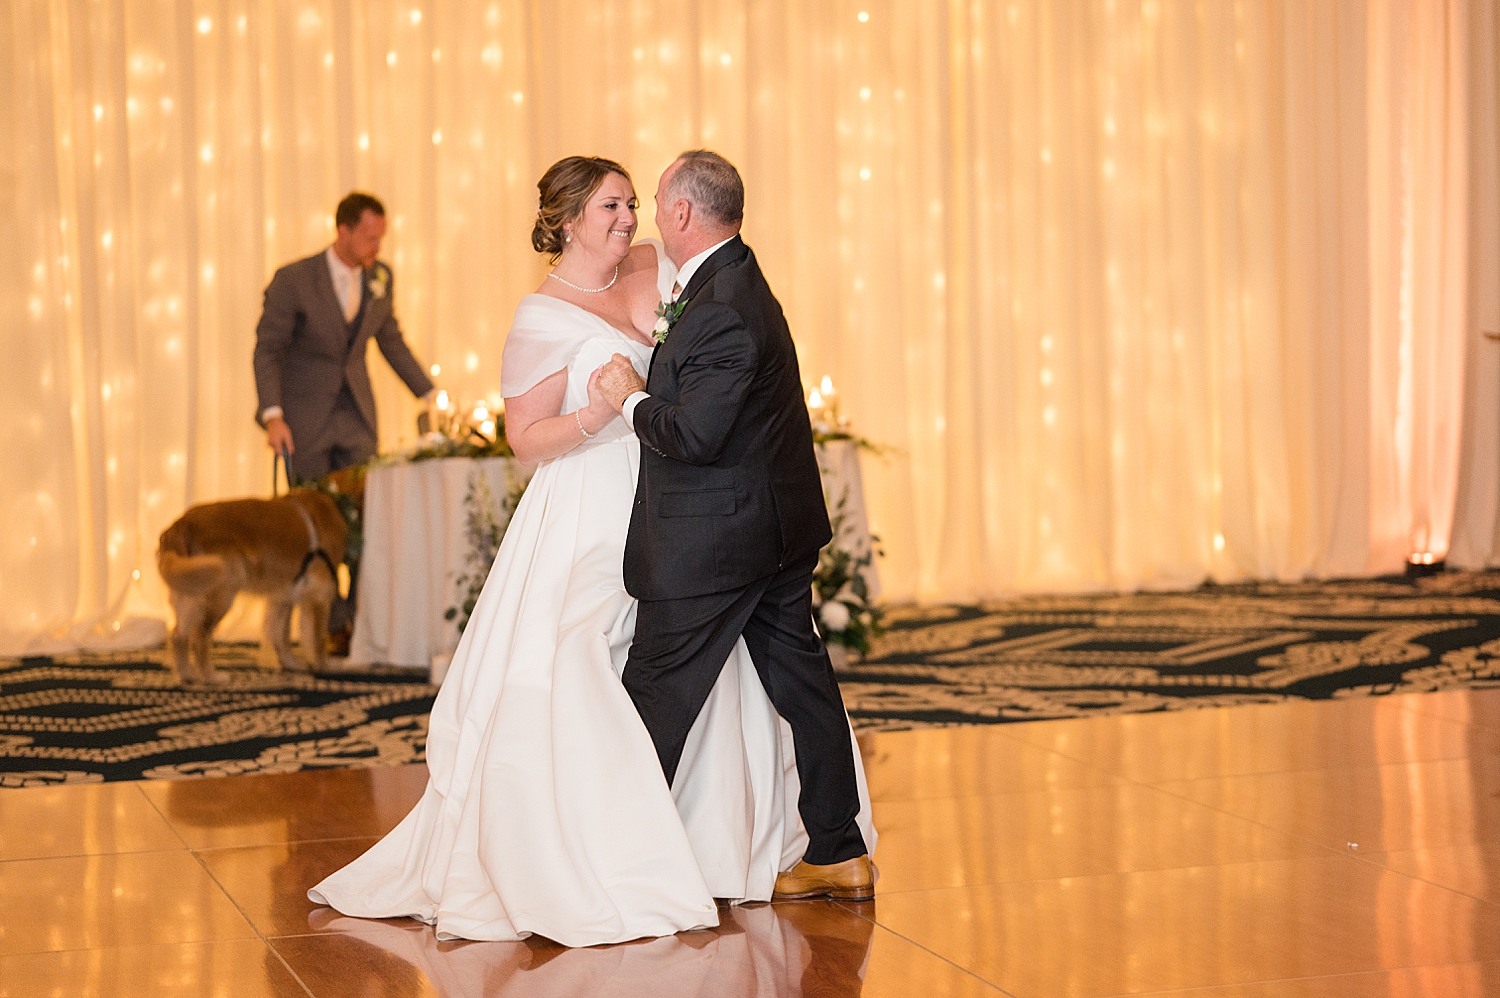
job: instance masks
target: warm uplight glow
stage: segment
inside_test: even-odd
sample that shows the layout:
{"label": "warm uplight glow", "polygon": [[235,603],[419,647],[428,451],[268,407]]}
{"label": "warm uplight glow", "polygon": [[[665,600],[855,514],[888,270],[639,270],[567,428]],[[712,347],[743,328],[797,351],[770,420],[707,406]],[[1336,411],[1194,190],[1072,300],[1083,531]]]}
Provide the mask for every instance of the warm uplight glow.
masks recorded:
{"label": "warm uplight glow", "polygon": [[830,396],[836,393],[830,375],[824,375],[820,382],[819,389],[824,397]]}
{"label": "warm uplight glow", "polygon": [[809,395],[807,404],[810,409],[822,409],[825,404],[822,394],[815,388]]}
{"label": "warm uplight glow", "polygon": [[439,390],[435,399],[435,405],[438,410],[445,413],[450,408],[450,398],[447,390]]}

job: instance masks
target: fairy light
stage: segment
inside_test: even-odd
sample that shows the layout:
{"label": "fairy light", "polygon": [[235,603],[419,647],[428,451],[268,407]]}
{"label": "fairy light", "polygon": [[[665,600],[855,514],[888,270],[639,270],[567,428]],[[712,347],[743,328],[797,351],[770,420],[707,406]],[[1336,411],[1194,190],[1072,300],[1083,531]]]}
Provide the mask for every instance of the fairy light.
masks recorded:
{"label": "fairy light", "polygon": [[439,390],[436,396],[435,403],[437,409],[442,412],[447,412],[450,406],[450,398],[449,393],[445,390]]}
{"label": "fairy light", "polygon": [[441,365],[435,363],[430,366],[430,375],[433,377],[438,377],[441,372]]}

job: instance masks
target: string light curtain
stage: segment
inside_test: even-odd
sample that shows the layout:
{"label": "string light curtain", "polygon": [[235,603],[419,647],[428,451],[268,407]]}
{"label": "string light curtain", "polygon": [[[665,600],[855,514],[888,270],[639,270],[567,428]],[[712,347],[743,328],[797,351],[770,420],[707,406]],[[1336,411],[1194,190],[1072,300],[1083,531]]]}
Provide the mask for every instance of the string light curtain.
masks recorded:
{"label": "string light curtain", "polygon": [[[921,3],[886,0],[578,0],[256,0],[13,0],[0,11],[0,383],[14,433],[1,482],[0,628],[14,638],[102,632],[130,613],[164,613],[153,557],[157,534],[192,501],[270,492],[270,459],[255,423],[249,357],[262,289],[275,267],[327,245],[337,198],[357,187],[385,198],[398,313],[417,352],[458,399],[493,397],[510,312],[545,272],[529,245],[537,176],[560,155],[597,152],[634,170],[648,234],[656,176],[682,148],[712,146],[740,164],[749,188],[745,233],[789,314],[809,381],[829,373],[858,432],[896,449],[865,470],[890,598],[967,599],[1021,591],[1180,586],[1212,579],[1352,574],[1396,568],[1411,552],[1444,554],[1457,482],[1463,371],[1473,312],[1466,219],[1470,196],[1468,73],[1493,64],[1492,4],[1476,4],[1490,33],[1465,34],[1472,12],[1463,0],[1338,2],[1099,0]],[[415,405],[378,358],[372,362],[385,447],[411,434]],[[1492,412],[1496,379],[1470,376],[1471,407]],[[1495,491],[1493,461],[1464,487]]]}

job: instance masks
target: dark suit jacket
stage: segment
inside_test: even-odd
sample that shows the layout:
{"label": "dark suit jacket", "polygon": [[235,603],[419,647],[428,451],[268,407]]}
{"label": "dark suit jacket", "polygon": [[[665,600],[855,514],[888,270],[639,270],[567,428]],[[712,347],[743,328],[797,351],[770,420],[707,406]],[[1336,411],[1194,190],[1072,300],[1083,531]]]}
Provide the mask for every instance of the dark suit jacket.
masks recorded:
{"label": "dark suit jacket", "polygon": [[628,592],[642,600],[676,599],[737,589],[816,552],[830,540],[831,533],[794,346],[785,318],[750,249],[737,236],[704,262],[682,293],[687,306],[652,360],[645,399],[633,411],[634,428],[643,445],[637,493],[625,549],[624,578]]}
{"label": "dark suit jacket", "polygon": [[[345,381],[373,433],[376,429],[376,412],[365,360],[366,342],[372,337],[393,369],[415,395],[429,392],[433,385],[404,340],[393,312],[393,282],[390,268],[380,261],[364,272],[362,308],[352,332],[340,308],[324,251],[278,269],[265,291],[263,312],[257,328],[253,362],[258,398],[257,418],[267,407],[280,405],[296,442],[310,444],[318,438]],[[377,298],[371,283],[385,288]]]}

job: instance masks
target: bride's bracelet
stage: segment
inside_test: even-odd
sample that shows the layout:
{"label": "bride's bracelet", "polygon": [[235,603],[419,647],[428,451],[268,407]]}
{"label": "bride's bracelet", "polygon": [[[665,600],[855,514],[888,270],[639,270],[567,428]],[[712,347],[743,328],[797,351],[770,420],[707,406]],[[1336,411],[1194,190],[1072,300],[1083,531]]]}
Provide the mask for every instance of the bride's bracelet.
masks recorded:
{"label": "bride's bracelet", "polygon": [[588,432],[584,427],[581,420],[580,410],[574,410],[575,420],[580,431],[583,435],[585,439],[592,439],[596,434]]}

